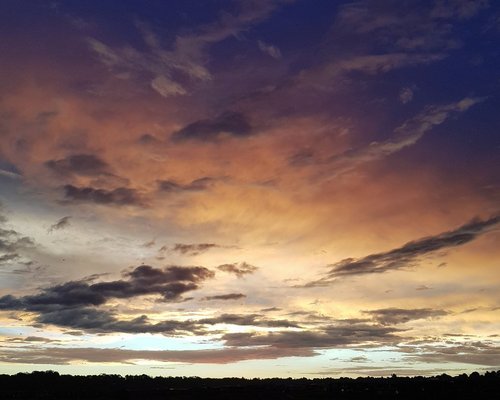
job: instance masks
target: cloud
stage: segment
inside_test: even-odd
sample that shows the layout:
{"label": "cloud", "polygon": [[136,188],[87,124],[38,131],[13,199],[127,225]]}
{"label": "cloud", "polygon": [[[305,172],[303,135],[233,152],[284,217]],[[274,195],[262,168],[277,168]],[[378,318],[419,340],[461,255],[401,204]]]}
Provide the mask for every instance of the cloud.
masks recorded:
{"label": "cloud", "polygon": [[[165,335],[191,334],[207,335],[206,326],[221,324],[276,328],[301,328],[296,322],[288,320],[265,319],[261,314],[222,314],[214,317],[195,320],[164,320],[153,324],[145,314],[128,320],[118,319],[114,312],[102,307],[111,300],[133,298],[146,295],[160,295],[162,301],[182,301],[182,294],[199,288],[202,282],[213,277],[213,272],[201,267],[181,267],[173,266],[161,269],[143,265],[123,274],[126,280],[93,283],[88,280],[73,281],[46,288],[37,294],[20,297],[7,295],[0,298],[0,310],[23,311],[37,314],[35,320],[38,324],[48,324],[68,328],[93,332],[158,333]],[[224,295],[208,296],[202,300],[235,300],[247,297],[239,292]]]}
{"label": "cloud", "polygon": [[500,366],[500,348],[496,342],[478,341],[473,342],[451,343],[425,344],[421,346],[409,345],[401,345],[397,347],[399,351],[406,354],[405,359],[412,362],[439,363],[451,363],[456,364],[460,363],[498,367]]}
{"label": "cloud", "polygon": [[[331,375],[343,375],[347,372],[353,372],[359,377],[366,376],[369,380],[373,377],[389,377],[395,374],[399,376],[409,376],[413,377],[428,376],[434,376],[449,373],[453,371],[450,367],[424,369],[407,367],[401,367],[394,365],[382,366],[377,366],[371,365],[368,367],[363,367],[359,365],[352,367],[343,367],[340,369],[325,369],[319,372],[312,373],[315,375],[320,375],[324,376]],[[367,362],[367,364],[372,364],[372,362]],[[463,370],[457,369],[458,372]]]}
{"label": "cloud", "polygon": [[246,137],[254,133],[250,124],[245,115],[239,112],[228,111],[211,119],[205,119],[196,121],[173,133],[171,137],[173,141],[178,142],[189,140],[193,140],[205,142],[212,142],[221,139],[224,135],[241,138]]}
{"label": "cloud", "polygon": [[0,309],[6,309],[32,311],[49,311],[75,307],[100,306],[112,299],[124,299],[147,295],[159,295],[165,301],[176,301],[186,292],[196,290],[203,281],[214,277],[214,272],[202,267],[189,267],[171,266],[161,269],[142,264],[131,271],[124,273],[125,280],[92,283],[87,280],[72,281],[49,287],[44,289],[39,293],[18,298],[8,295],[0,298]]}
{"label": "cloud", "polygon": [[101,159],[94,155],[90,154],[75,154],[65,158],[56,160],[50,160],[44,163],[47,167],[56,173],[62,175],[78,175],[92,177],[103,175],[111,175],[109,169],[109,165]]}
{"label": "cloud", "polygon": [[266,327],[275,328],[300,328],[299,324],[294,321],[265,319],[259,314],[222,314],[216,317],[202,319],[197,321],[198,323],[203,324],[215,325],[218,324],[226,324],[246,326]]}
{"label": "cloud", "polygon": [[195,256],[205,252],[211,249],[223,247],[214,243],[207,243],[189,244],[185,244],[177,243],[170,249],[172,252],[176,252],[183,255],[191,256]]}
{"label": "cloud", "polygon": [[163,97],[168,97],[189,94],[188,86],[193,83],[212,80],[212,75],[206,66],[208,59],[206,52],[210,46],[232,36],[236,36],[239,32],[268,17],[274,9],[280,5],[281,1],[258,0],[252,1],[238,2],[239,12],[234,15],[226,12],[222,13],[220,19],[214,22],[197,27],[192,32],[178,35],[168,50],[163,44],[161,40],[147,24],[141,22],[135,23],[144,43],[143,51],[128,45],[121,48],[110,46],[94,38],[88,38],[87,42],[91,50],[99,57],[100,61],[118,77],[127,79],[134,78],[139,80],[146,76],[150,87]]}
{"label": "cloud", "polygon": [[210,177],[203,177],[194,180],[187,184],[181,184],[177,182],[170,180],[161,180],[157,181],[158,187],[159,190],[166,193],[195,192],[203,191],[210,188],[218,179]]}
{"label": "cloud", "polygon": [[375,321],[383,325],[391,325],[409,322],[414,320],[434,318],[446,315],[449,313],[445,311],[426,308],[414,309],[388,308],[381,309],[366,311],[362,311],[366,314],[372,316]]}
{"label": "cloud", "polygon": [[239,300],[247,297],[247,296],[241,293],[230,293],[228,294],[221,295],[207,296],[202,299],[208,301],[215,300]]}
{"label": "cloud", "polygon": [[138,140],[138,144],[139,143],[143,145],[156,145],[160,143],[162,143],[163,142],[154,136],[148,133],[144,133]]}
{"label": "cloud", "polygon": [[314,329],[299,331],[289,331],[258,333],[254,332],[234,333],[224,334],[223,339],[227,346],[245,347],[250,346],[270,346],[280,348],[332,348],[353,345],[359,346],[376,344],[389,343],[396,341],[399,337],[395,335],[399,330],[393,327],[365,323],[352,321],[337,321],[335,325],[326,326],[319,329]]}
{"label": "cloud", "polygon": [[299,151],[290,156],[288,160],[289,165],[297,167],[300,167],[309,165],[315,163],[314,153],[312,150],[308,149],[303,149]]}
{"label": "cloud", "polygon": [[8,342],[17,343],[48,343],[59,342],[59,340],[55,340],[37,336],[29,336],[25,337],[14,337],[7,339]]}
{"label": "cloud", "polygon": [[369,362],[368,358],[364,356],[355,356],[348,360],[348,362],[361,363]]}
{"label": "cloud", "polygon": [[402,104],[406,104],[412,101],[414,94],[413,89],[409,87],[406,87],[402,88],[399,94],[399,99]]}
{"label": "cloud", "polygon": [[271,312],[280,311],[283,309],[276,307],[270,307],[262,309],[259,311],[264,312]]}
{"label": "cloud", "polygon": [[151,81],[151,87],[157,92],[164,97],[168,97],[174,95],[183,95],[187,93],[186,89],[181,86],[181,85],[166,77],[161,75],[162,76],[158,76]]}
{"label": "cloud", "polygon": [[203,331],[200,323],[193,321],[187,321],[167,320],[156,323],[151,323],[146,315],[142,315],[130,320],[119,320],[113,312],[99,307],[112,300],[121,299],[129,299],[147,295],[155,295],[160,297],[161,301],[172,302],[180,301],[185,293],[199,289],[203,282],[214,277],[214,272],[202,267],[191,267],[171,266],[160,269],[142,265],[123,273],[124,279],[112,281],[93,282],[94,277],[77,281],[72,281],[45,288],[36,294],[19,297],[8,295],[0,297],[0,310],[7,310],[29,312],[37,314],[36,319],[38,323],[55,325],[75,329],[104,332],[150,333],[175,334],[180,332],[201,334]]}
{"label": "cloud", "polygon": [[416,265],[421,257],[438,251],[463,245],[472,241],[481,235],[488,232],[500,222],[500,216],[495,216],[485,220],[476,219],[454,230],[441,233],[437,235],[422,238],[415,241],[409,242],[398,248],[385,252],[373,254],[358,259],[352,258],[344,259],[334,264],[330,265],[330,269],[324,278],[309,283],[304,286],[308,287],[329,285],[339,278],[345,277],[387,272],[407,268]]}
{"label": "cloud", "polygon": [[471,18],[483,9],[489,8],[489,0],[438,0],[435,5],[431,13],[432,18],[455,18],[464,19]]}
{"label": "cloud", "polygon": [[134,206],[144,206],[145,204],[144,200],[142,199],[137,190],[131,188],[119,187],[111,190],[92,188],[94,187],[78,187],[68,184],[63,187],[66,201],[71,201],[93,203],[105,205],[112,205],[125,206],[129,205]]}
{"label": "cloud", "polygon": [[58,365],[76,362],[107,363],[127,363],[138,360],[150,360],[168,362],[225,364],[246,360],[273,359],[284,357],[310,357],[316,355],[314,351],[307,349],[291,349],[269,348],[265,347],[249,349],[230,348],[201,350],[134,350],[93,348],[66,348],[50,347],[48,348],[32,348],[21,351],[2,348],[0,352],[0,361],[10,363],[37,364],[51,364]]}
{"label": "cloud", "polygon": [[264,43],[264,42],[259,40],[258,42],[258,46],[261,51],[275,59],[281,59],[282,55],[281,56],[281,51],[275,46],[268,44]]}
{"label": "cloud", "polygon": [[341,6],[336,19],[336,29],[365,42],[384,43],[388,48],[410,51],[426,51],[439,49],[445,51],[457,48],[462,45],[453,26],[458,20],[472,17],[487,6],[487,0],[459,0],[430,2],[426,4],[419,4],[412,2],[398,3],[396,8],[391,0],[382,1],[363,0],[345,4]]}
{"label": "cloud", "polygon": [[237,264],[238,263],[220,265],[216,268],[223,272],[235,274],[238,278],[241,278],[247,275],[255,273],[258,269],[258,267],[249,264],[245,262],[244,262]]}
{"label": "cloud", "polygon": [[0,176],[2,176],[13,179],[21,179],[22,177],[23,176],[19,173],[15,172],[0,168]]}
{"label": "cloud", "polygon": [[151,240],[142,244],[141,246],[145,248],[149,248],[153,247],[156,243],[156,240],[154,239]]}
{"label": "cloud", "polygon": [[60,230],[70,226],[70,222],[71,216],[65,216],[61,218],[57,221],[57,222],[51,225],[48,230],[48,233],[51,233],[56,230]]}
{"label": "cloud", "polygon": [[12,179],[21,179],[22,175],[15,165],[7,162],[3,161],[2,157],[0,157],[0,177],[6,177]]}
{"label": "cloud", "polygon": [[429,131],[435,126],[442,124],[452,115],[463,112],[467,110],[474,105],[484,100],[484,98],[465,98],[457,102],[439,106],[429,106],[424,111],[395,129],[392,137],[380,142],[373,142],[366,146],[359,147],[331,157],[322,163],[331,166],[332,171],[322,175],[326,179],[330,179],[334,177],[350,171],[359,165],[384,158],[405,148],[414,145]]}
{"label": "cloud", "polygon": [[[29,265],[31,262],[26,259],[23,254],[27,252],[35,247],[35,243],[33,239],[27,236],[23,236],[18,232],[3,225],[7,222],[7,218],[0,214],[0,266],[14,265],[19,264]],[[2,206],[0,202],[0,213],[2,210]]]}
{"label": "cloud", "polygon": [[128,320],[119,320],[113,312],[92,307],[75,307],[52,310],[45,310],[40,312],[36,319],[37,323],[48,324],[68,328],[100,333],[113,333],[117,332],[130,333],[158,333],[171,336],[175,335],[196,334],[200,335],[205,333],[197,324],[191,321],[165,320],[155,323],[151,323],[146,315],[141,315],[135,318]]}
{"label": "cloud", "polygon": [[418,54],[409,54],[402,52],[397,52],[393,53],[346,56],[345,58],[327,62],[319,66],[301,72],[295,80],[299,87],[312,86],[322,90],[331,90],[340,82],[348,81],[349,74],[356,73],[362,73],[368,75],[376,75],[389,72],[391,70],[419,65],[426,65],[445,59],[446,55],[441,53],[429,54],[430,53]]}

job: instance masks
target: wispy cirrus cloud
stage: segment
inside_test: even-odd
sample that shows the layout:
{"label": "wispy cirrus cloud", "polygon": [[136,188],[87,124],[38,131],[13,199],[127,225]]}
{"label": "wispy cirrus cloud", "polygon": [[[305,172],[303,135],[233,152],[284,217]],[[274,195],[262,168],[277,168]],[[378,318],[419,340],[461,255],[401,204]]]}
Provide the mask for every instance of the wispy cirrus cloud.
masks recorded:
{"label": "wispy cirrus cloud", "polygon": [[[138,79],[144,75],[148,76],[150,87],[162,97],[168,97],[189,94],[189,87],[192,83],[208,81],[212,79],[212,75],[207,66],[207,52],[210,46],[232,36],[267,18],[271,13],[285,1],[254,0],[237,2],[239,12],[232,14],[225,12],[218,21],[196,27],[191,33],[178,35],[173,43],[169,46],[165,46],[162,39],[145,23],[141,22],[135,23],[145,45],[146,50],[140,50],[129,45],[121,47],[112,46],[94,38],[87,39],[90,49],[99,57],[100,61],[122,79],[130,79],[131,75]],[[178,73],[182,75],[182,79],[177,78]]]}
{"label": "wispy cirrus cloud", "polygon": [[283,57],[279,48],[273,45],[264,42],[260,40],[258,42],[258,46],[261,51],[265,54],[266,54],[275,59],[280,59]]}
{"label": "wispy cirrus cloud", "polygon": [[420,140],[433,128],[443,123],[455,114],[464,112],[473,106],[483,101],[485,98],[465,98],[457,102],[439,106],[429,106],[422,112],[409,120],[394,130],[394,134],[386,140],[379,142],[373,142],[366,146],[359,147],[331,157],[320,162],[328,166],[328,172],[321,172],[322,179],[330,179],[348,172],[363,164],[381,159],[414,145]]}
{"label": "wispy cirrus cloud", "polygon": [[460,39],[456,37],[455,32],[451,27],[460,20],[472,18],[481,11],[488,7],[488,0],[464,0],[438,1],[420,5],[416,8],[414,3],[399,3],[397,8],[390,0],[375,1],[371,0],[364,0],[343,4],[340,9],[335,22],[335,28],[342,32],[346,32],[359,38],[381,42],[394,48],[406,51],[428,51],[437,50],[446,51],[458,48],[461,44]]}

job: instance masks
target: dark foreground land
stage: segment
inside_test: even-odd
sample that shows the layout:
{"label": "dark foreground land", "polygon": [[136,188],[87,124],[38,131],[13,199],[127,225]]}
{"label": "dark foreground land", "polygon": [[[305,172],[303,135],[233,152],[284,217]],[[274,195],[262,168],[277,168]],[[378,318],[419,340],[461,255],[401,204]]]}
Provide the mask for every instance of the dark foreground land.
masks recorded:
{"label": "dark foreground land", "polygon": [[151,377],[144,375],[123,377],[115,375],[78,376],[62,375],[52,371],[12,375],[0,375],[0,399],[141,399],[145,400],[168,399],[200,399],[205,400],[218,399],[222,400],[271,399],[381,399],[500,399],[500,371],[486,373],[482,376],[476,372],[469,375],[464,374],[453,377],[446,375],[431,377],[414,377],[410,378],[393,376],[388,378],[290,379],[242,379],[238,378],[208,379],[193,377]]}

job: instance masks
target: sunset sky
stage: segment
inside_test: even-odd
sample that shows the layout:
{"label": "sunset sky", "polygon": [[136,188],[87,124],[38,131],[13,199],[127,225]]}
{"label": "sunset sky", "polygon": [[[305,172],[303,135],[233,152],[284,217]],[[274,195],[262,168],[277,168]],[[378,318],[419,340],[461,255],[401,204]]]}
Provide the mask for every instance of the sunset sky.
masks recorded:
{"label": "sunset sky", "polygon": [[212,377],[299,377],[457,374],[500,369],[500,3],[493,0],[361,0],[355,1],[301,0],[0,1],[0,373],[50,369],[73,374],[135,374]]}

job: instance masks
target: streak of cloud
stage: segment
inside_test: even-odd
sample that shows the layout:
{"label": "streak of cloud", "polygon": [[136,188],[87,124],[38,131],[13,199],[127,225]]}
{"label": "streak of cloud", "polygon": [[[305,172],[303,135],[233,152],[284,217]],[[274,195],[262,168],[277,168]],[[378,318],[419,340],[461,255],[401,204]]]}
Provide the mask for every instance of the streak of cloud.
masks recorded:
{"label": "streak of cloud", "polygon": [[368,145],[347,151],[338,155],[333,156],[322,162],[329,166],[330,173],[322,173],[322,178],[327,180],[346,173],[363,164],[384,158],[405,148],[415,145],[428,132],[434,127],[443,123],[453,115],[459,113],[465,112],[471,107],[483,101],[485,98],[465,98],[457,102],[441,106],[436,106],[428,107],[422,112],[394,130],[394,135],[386,140],[379,142],[373,142]]}
{"label": "streak of cloud", "polygon": [[330,268],[325,277],[319,280],[311,282],[305,285],[306,287],[330,285],[337,279],[341,278],[371,274],[375,274],[404,269],[417,265],[421,257],[438,251],[463,245],[472,241],[494,228],[500,221],[500,216],[494,216],[485,220],[476,219],[454,230],[449,231],[433,236],[426,237],[407,243],[400,247],[386,252],[373,254],[360,258],[347,258],[329,266]]}
{"label": "streak of cloud", "polygon": [[219,295],[207,296],[202,299],[203,300],[209,301],[216,300],[225,300],[223,301],[230,300],[239,300],[243,299],[247,297],[245,294],[239,293],[230,293],[228,294]]}

